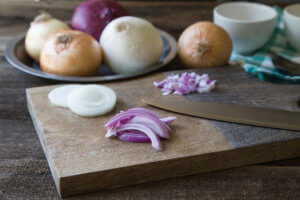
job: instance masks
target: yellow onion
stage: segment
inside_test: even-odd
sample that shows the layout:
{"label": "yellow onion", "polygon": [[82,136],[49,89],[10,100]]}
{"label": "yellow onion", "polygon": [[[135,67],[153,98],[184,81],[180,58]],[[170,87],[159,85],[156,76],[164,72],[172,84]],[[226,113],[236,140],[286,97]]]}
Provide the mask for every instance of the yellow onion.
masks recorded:
{"label": "yellow onion", "polygon": [[193,24],[184,30],[179,39],[178,44],[178,53],[181,60],[185,65],[192,68],[209,67],[225,65],[228,61],[230,57],[232,50],[232,42],[230,37],[228,33],[223,29],[217,25],[210,22],[198,22]]}
{"label": "yellow onion", "polygon": [[31,22],[30,27],[26,35],[25,42],[25,47],[26,51],[30,57],[39,62],[40,52],[44,44],[48,37],[57,32],[62,30],[66,30],[70,29],[68,25],[65,23],[59,20],[52,18],[52,17],[49,13],[43,12],[35,18],[33,22]]}
{"label": "yellow onion", "polygon": [[100,66],[102,59],[102,51],[99,43],[90,35],[80,31],[70,30],[59,32],[49,38],[46,42],[41,52],[40,63],[42,71],[45,72],[59,75],[72,76],[87,76],[95,74],[98,70]]}

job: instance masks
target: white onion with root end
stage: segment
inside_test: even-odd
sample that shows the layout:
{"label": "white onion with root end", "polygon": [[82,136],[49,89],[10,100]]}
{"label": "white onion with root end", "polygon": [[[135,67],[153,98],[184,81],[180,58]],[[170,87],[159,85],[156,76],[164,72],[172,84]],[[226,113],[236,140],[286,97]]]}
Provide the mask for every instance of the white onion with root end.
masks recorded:
{"label": "white onion with root end", "polygon": [[37,61],[39,61],[40,55],[40,53],[47,39],[53,34],[59,31],[65,30],[69,30],[70,29],[68,25],[62,21],[59,20],[54,18],[49,14],[45,12],[43,12],[35,18],[33,22],[31,22],[30,27],[26,34],[25,41],[25,47],[26,51],[30,57]]}
{"label": "white onion with root end", "polygon": [[137,17],[127,16],[125,17],[121,17],[114,20],[106,26],[101,36],[100,41],[104,54],[104,60],[106,63],[114,72],[124,74],[131,74],[139,72],[144,70],[150,67],[154,64],[158,62],[161,56],[163,47],[163,42],[161,37],[157,29],[149,22],[143,19]]}

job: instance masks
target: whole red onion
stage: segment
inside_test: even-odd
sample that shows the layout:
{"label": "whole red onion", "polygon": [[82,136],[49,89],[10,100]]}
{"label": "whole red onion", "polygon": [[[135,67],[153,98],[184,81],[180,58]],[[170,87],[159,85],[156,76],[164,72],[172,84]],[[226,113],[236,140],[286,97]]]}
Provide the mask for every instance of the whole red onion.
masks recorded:
{"label": "whole red onion", "polygon": [[112,0],[88,0],[81,3],[76,9],[73,14],[72,19],[72,29],[79,30],[85,32],[91,35],[98,41],[103,30],[107,24],[116,18],[129,15],[129,13],[123,6]]}

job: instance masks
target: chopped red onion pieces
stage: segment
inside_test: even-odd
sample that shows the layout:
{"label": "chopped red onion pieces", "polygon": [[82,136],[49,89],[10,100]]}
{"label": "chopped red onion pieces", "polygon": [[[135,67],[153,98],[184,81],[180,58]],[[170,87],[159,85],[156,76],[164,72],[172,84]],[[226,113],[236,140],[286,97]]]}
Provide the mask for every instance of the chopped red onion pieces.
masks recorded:
{"label": "chopped red onion pieces", "polygon": [[114,136],[120,139],[128,142],[141,143],[147,143],[151,142],[153,147],[158,150],[162,150],[162,145],[160,139],[169,139],[169,133],[170,127],[166,124],[170,123],[176,119],[176,117],[168,117],[164,118],[160,115],[152,111],[145,108],[133,108],[125,111],[122,111],[114,116],[110,119],[108,121],[105,125],[107,129],[106,137],[110,137]]}
{"label": "chopped red onion pieces", "polygon": [[157,81],[153,82],[154,86],[159,87],[157,88],[162,88],[163,95],[167,95],[172,93],[176,94],[183,95],[195,92],[199,93],[203,93],[210,92],[213,88],[214,90],[215,86],[216,80],[211,80],[207,74],[205,74],[201,75],[194,72],[189,73],[185,72],[179,76],[179,74],[173,74],[169,75],[162,81]]}

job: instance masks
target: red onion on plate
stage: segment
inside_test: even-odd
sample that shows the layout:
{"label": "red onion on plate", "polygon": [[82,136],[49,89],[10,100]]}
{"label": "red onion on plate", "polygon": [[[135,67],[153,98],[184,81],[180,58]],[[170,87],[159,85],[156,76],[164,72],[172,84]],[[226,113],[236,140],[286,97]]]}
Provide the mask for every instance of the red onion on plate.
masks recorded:
{"label": "red onion on plate", "polygon": [[170,123],[176,119],[176,117],[170,117],[164,118],[158,114],[152,111],[145,108],[137,108],[133,108],[126,111],[122,111],[118,114],[112,117],[105,125],[107,129],[106,137],[110,137],[114,136],[120,139],[128,142],[139,143],[150,143],[151,141],[153,147],[158,150],[162,150],[162,147],[160,139],[169,139],[169,133],[170,129],[167,123]]}
{"label": "red onion on plate", "polygon": [[73,14],[72,19],[72,29],[79,30],[85,32],[91,35],[98,41],[102,32],[106,25],[116,18],[129,15],[129,13],[123,6],[116,2],[112,0],[88,0],[81,3],[76,9]]}

